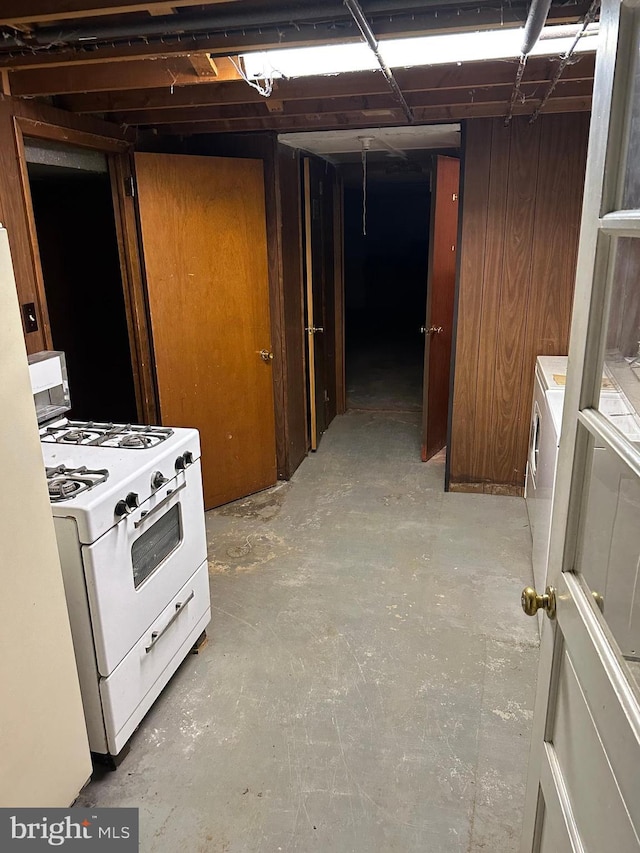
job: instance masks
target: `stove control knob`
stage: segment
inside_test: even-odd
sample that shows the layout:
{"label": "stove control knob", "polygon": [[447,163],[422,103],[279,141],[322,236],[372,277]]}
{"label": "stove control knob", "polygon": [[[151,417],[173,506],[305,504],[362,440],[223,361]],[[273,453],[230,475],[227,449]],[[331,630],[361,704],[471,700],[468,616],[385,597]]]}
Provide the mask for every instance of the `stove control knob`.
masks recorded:
{"label": "stove control knob", "polygon": [[125,500],[119,500],[116,505],[114,511],[116,516],[119,517],[125,516],[129,512],[129,508]]}
{"label": "stove control knob", "polygon": [[185,463],[185,465],[191,465],[194,461],[192,452],[190,451],[186,451],[183,455],[183,459]]}
{"label": "stove control knob", "polygon": [[175,461],[175,467],[176,471],[180,471],[185,469],[186,463],[185,457],[186,456],[182,455],[177,457]]}
{"label": "stove control knob", "polygon": [[125,497],[125,502],[129,510],[135,510],[139,505],[139,496],[135,493],[131,492]]}
{"label": "stove control knob", "polygon": [[164,484],[168,482],[168,478],[165,477],[161,471],[157,471],[152,475],[151,482],[151,488],[154,490],[161,488]]}

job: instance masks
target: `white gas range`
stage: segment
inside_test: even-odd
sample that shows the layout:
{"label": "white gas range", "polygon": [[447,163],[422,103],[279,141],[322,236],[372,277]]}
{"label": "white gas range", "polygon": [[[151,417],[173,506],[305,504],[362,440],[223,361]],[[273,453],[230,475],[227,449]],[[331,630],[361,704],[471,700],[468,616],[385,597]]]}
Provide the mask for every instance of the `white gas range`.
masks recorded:
{"label": "white gas range", "polygon": [[78,422],[62,419],[44,426],[40,433],[91,750],[99,756],[116,757],[122,750],[138,725],[211,619],[199,439],[197,430]]}

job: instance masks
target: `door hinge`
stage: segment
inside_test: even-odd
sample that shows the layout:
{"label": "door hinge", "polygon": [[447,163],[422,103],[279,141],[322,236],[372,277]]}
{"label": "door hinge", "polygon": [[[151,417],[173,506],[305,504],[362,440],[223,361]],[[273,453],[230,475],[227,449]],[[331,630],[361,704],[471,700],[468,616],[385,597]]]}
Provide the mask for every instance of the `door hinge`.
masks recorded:
{"label": "door hinge", "polygon": [[133,175],[130,175],[124,178],[124,192],[126,197],[135,197],[135,185]]}

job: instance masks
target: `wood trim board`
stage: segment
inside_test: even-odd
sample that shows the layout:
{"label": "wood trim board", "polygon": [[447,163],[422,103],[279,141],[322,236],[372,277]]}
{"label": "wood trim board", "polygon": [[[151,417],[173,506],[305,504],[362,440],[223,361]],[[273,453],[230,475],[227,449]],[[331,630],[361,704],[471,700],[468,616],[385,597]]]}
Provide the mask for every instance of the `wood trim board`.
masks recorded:
{"label": "wood trim board", "polygon": [[306,320],[307,339],[308,343],[307,351],[308,377],[308,399],[310,418],[310,444],[311,450],[316,450],[318,446],[317,413],[316,406],[316,375],[315,352],[313,336],[314,317],[313,298],[314,291],[313,284],[312,222],[310,163],[310,158],[304,157],[303,164],[304,229],[305,261]]}

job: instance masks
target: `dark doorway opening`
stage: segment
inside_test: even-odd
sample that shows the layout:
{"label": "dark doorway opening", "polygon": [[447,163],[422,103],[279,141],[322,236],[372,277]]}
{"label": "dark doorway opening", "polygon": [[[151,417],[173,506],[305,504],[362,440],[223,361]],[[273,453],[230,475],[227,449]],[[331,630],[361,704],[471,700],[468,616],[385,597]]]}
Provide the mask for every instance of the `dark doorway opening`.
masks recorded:
{"label": "dark doorway opening", "polygon": [[368,180],[366,208],[366,237],[363,233],[363,187],[345,184],[344,205],[344,237],[346,370],[347,409],[420,411],[422,407],[424,342],[420,329],[424,322],[427,290],[430,204],[429,175],[422,173],[396,182],[372,175]]}
{"label": "dark doorway opening", "polygon": [[[104,155],[92,154],[98,165],[90,170],[74,168],[49,162],[28,162],[28,174],[44,285],[54,349],[65,351],[72,406],[70,417],[83,420],[126,422],[137,421],[135,389],[110,180]],[[54,159],[48,156],[35,158],[41,161]]]}

